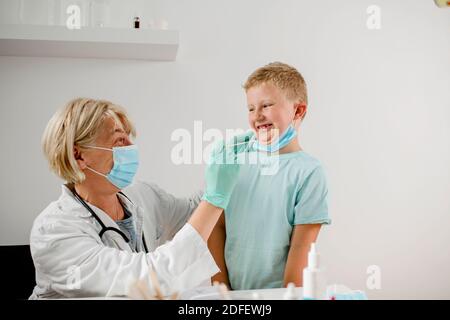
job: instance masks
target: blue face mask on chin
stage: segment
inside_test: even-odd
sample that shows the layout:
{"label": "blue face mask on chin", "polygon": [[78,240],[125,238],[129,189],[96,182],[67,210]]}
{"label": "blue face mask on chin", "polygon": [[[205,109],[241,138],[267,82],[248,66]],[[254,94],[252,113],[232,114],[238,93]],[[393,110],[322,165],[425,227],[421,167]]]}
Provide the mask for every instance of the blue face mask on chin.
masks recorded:
{"label": "blue face mask on chin", "polygon": [[128,146],[107,148],[92,146],[87,146],[87,148],[91,148],[103,150],[112,151],[113,153],[113,160],[114,164],[113,167],[109,173],[105,175],[89,167],[87,167],[89,170],[104,177],[120,190],[121,190],[128,186],[132,183],[134,177],[137,171],[139,163],[138,156],[138,149],[136,145],[130,145]]}
{"label": "blue face mask on chin", "polygon": [[280,136],[274,141],[267,145],[262,145],[257,139],[254,143],[254,148],[256,148],[256,150],[262,151],[270,153],[276,152],[278,151],[287,145],[297,136],[297,132],[292,123],[291,123],[282,135]]}

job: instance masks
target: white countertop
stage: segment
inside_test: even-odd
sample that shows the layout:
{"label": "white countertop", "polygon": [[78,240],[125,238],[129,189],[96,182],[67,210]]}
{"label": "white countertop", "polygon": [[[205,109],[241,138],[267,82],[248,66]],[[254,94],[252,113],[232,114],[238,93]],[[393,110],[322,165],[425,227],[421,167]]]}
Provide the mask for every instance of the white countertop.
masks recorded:
{"label": "white countertop", "polygon": [[[229,294],[232,300],[283,300],[285,294],[287,290],[286,288],[276,288],[272,289],[244,290],[239,290],[229,291]],[[201,287],[184,292],[180,294],[180,299],[185,300],[220,300],[224,299],[223,295],[219,293],[217,287]],[[299,300],[303,298],[302,291],[302,287],[295,287],[295,294]]]}

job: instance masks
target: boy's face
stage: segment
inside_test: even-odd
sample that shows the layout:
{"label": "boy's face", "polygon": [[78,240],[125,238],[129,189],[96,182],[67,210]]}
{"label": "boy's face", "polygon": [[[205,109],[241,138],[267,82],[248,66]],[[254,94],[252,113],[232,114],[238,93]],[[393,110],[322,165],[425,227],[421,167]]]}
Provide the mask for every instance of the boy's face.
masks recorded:
{"label": "boy's face", "polygon": [[273,84],[267,82],[250,88],[246,91],[249,114],[248,112],[248,118],[250,126],[255,132],[260,143],[265,144],[269,144],[285,131],[294,119],[298,119],[300,115],[296,115],[297,106],[294,102],[289,100],[284,92]]}

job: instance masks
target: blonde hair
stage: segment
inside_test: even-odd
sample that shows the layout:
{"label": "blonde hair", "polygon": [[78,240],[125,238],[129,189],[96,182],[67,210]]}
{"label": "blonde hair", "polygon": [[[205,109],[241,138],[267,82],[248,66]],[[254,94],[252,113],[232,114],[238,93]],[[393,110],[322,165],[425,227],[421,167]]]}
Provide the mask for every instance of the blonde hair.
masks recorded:
{"label": "blonde hair", "polygon": [[248,78],[242,87],[247,91],[251,88],[265,83],[271,83],[280,89],[284,91],[288,99],[293,101],[308,104],[307,93],[307,89],[305,81],[302,75],[293,67],[287,64],[279,62],[272,62],[254,71]]}
{"label": "blonde hair", "polygon": [[62,109],[55,113],[48,123],[42,138],[42,143],[43,151],[49,163],[50,168],[61,178],[70,183],[80,183],[85,179],[85,175],[79,168],[74,155],[74,146],[78,146],[82,147],[94,144],[96,138],[105,119],[109,117],[113,118],[116,122],[122,124],[124,131],[130,135],[135,136],[136,132],[134,127],[123,108],[106,100],[98,100],[86,98],[78,98],[71,101]]}

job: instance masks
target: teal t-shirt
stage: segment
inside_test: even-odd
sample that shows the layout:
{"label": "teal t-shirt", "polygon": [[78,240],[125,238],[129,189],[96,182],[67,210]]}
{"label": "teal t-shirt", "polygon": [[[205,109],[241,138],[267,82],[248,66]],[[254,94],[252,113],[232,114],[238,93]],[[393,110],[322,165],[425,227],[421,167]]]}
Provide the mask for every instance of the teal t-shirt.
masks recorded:
{"label": "teal t-shirt", "polygon": [[271,156],[256,152],[251,152],[245,163],[241,167],[240,175],[225,214],[226,233],[225,258],[231,287],[235,290],[270,288],[282,287],[285,267],[288,255],[291,235],[294,226],[300,224],[328,224],[332,221],[329,218],[327,200],[328,189],[324,171],[319,161],[303,151]]}

